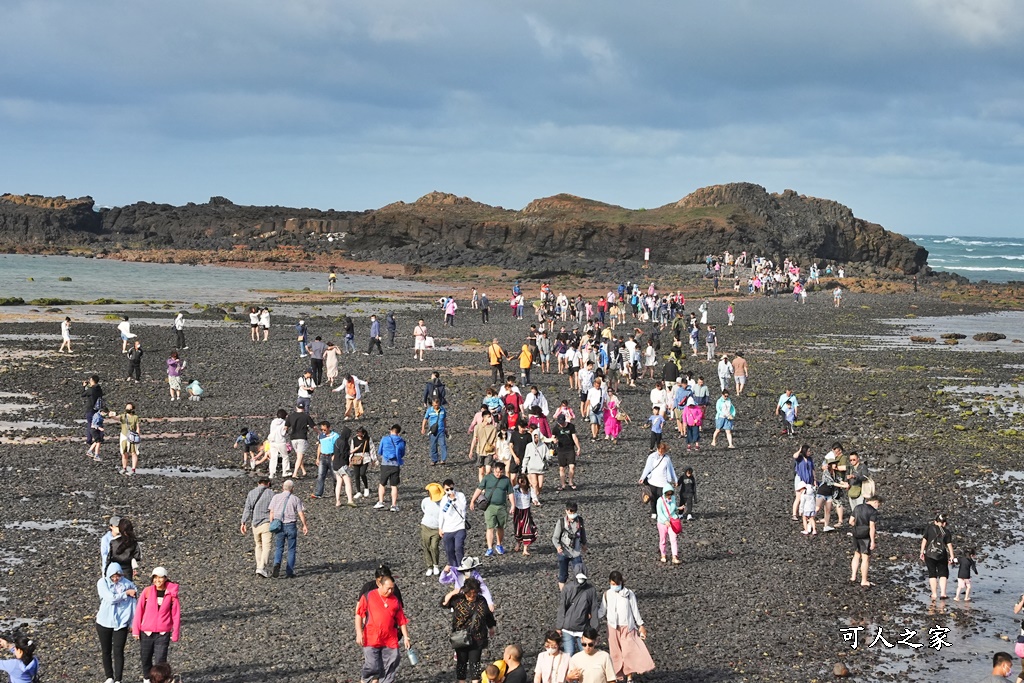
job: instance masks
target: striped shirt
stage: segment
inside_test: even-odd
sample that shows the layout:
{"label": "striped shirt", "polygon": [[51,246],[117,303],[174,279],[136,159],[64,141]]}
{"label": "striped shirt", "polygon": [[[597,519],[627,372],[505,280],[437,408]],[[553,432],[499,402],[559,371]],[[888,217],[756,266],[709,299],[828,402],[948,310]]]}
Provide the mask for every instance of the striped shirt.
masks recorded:
{"label": "striped shirt", "polygon": [[269,518],[269,508],[270,502],[274,494],[269,486],[258,485],[248,493],[244,506],[241,521],[242,525],[252,521],[252,526],[256,527],[268,522]]}

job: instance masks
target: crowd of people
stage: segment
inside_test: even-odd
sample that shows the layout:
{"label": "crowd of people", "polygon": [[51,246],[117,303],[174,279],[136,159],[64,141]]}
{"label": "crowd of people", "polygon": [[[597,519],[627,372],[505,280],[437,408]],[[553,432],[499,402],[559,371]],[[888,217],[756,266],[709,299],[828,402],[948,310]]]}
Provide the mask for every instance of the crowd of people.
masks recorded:
{"label": "crowd of people", "polygon": [[[752,373],[743,351],[725,352],[706,299],[688,314],[682,292],[660,294],[655,286],[624,283],[593,300],[556,294],[545,284],[522,344],[510,354],[495,336],[485,350],[491,381],[466,428],[477,478],[460,489],[453,477],[441,475],[423,487],[419,535],[424,575],[439,579],[439,606],[451,614],[449,637],[457,681],[591,683],[630,680],[655,669],[635,592],[626,587],[622,571],[611,571],[599,591],[587,568],[587,527],[578,501],[566,498],[548,536],[539,528],[533,511],[545,504],[545,473],[558,466],[557,492],[577,491],[585,441],[617,443],[623,429],[636,422],[623,408],[618,390],[650,382],[650,414],[643,419],[650,451],[637,478],[653,524],[659,562],[683,565],[678,540],[685,524],[697,521],[697,477],[689,466],[678,474],[670,453],[675,443],[696,454],[710,429],[713,448],[721,435],[732,450],[739,403]],[[345,424],[363,419],[368,383],[339,369],[344,354],[356,353],[354,322],[345,316],[343,347],[310,334],[305,319],[295,325],[298,355],[310,365],[298,379],[290,410],[278,409],[261,438],[258,427],[241,426],[233,446],[242,450],[242,467],[259,473],[257,483],[243,501],[239,531],[253,538],[255,576],[267,579],[297,577],[298,537],[307,534],[306,502],[327,498],[332,481],[336,508],[372,502],[377,511],[399,512],[402,470],[410,446],[401,423],[376,436],[364,425]],[[107,683],[121,682],[128,633],[140,641],[140,662],[147,681],[159,681],[167,667],[169,645],[180,637],[179,589],[162,566],[152,569],[149,586],[138,589],[142,553],[129,520],[114,516],[102,543],[96,626]],[[881,502],[865,463],[836,441],[817,470],[808,444],[796,451],[792,517],[809,537],[817,535],[817,516],[823,516],[823,532],[835,531],[848,516],[854,551],[850,580],[867,588],[869,559],[874,550]],[[500,618],[480,560],[467,545],[476,512],[483,510],[484,557],[527,554],[549,538],[556,559],[551,569],[559,595],[558,612],[549,616],[532,676],[526,673],[523,644],[509,643],[495,662],[484,661]],[[388,566],[383,564],[357,597],[354,614],[355,641],[363,650],[362,680],[395,681],[403,645],[411,662],[418,661],[400,591]],[[108,407],[97,375],[83,382],[88,452],[98,461],[107,419],[119,419],[122,474],[136,473],[142,422],[129,402],[120,417]],[[708,263],[712,275],[738,278],[737,269],[750,267],[750,290],[770,294],[787,286],[800,301],[817,280],[816,265],[807,278],[788,260],[780,266],[745,254]],[[432,467],[450,463],[450,390],[437,370],[424,385],[420,431]],[[955,561],[942,516],[922,537],[922,555],[932,580],[932,596],[945,598],[949,563]],[[166,362],[170,401],[180,400],[185,344],[183,315],[173,322],[176,347]],[[795,391],[786,388],[774,409],[781,436],[796,437],[801,403]],[[126,317],[118,327],[131,381],[140,379],[141,343]],[[345,395],[345,409],[339,425],[312,416],[328,412],[313,403],[323,389]],[[551,374],[566,384],[569,397],[555,406],[534,381],[534,373]],[[250,308],[250,335],[253,343],[269,340],[270,310]],[[422,318],[412,330],[413,359],[423,362],[434,343]],[[977,573],[971,550],[961,567],[957,593],[970,600],[970,571]],[[309,453],[314,459],[316,479],[312,494],[297,491]],[[366,353],[383,353],[381,323],[372,316]],[[524,319],[525,295],[517,282],[508,299],[512,318]],[[12,644],[23,667],[38,666],[31,640]],[[446,326],[455,327],[458,307],[452,296],[438,302]],[[491,300],[474,290],[470,306],[489,322]],[[390,348],[396,347],[397,320],[389,311],[385,324]],[[735,324],[735,303],[727,302],[726,327]],[[708,387],[702,367],[717,375],[718,387]],[[191,401],[203,398],[200,389],[185,389]],[[61,330],[70,351],[70,319]],[[598,628],[606,621],[604,644]],[[370,469],[378,470],[372,489]]]}

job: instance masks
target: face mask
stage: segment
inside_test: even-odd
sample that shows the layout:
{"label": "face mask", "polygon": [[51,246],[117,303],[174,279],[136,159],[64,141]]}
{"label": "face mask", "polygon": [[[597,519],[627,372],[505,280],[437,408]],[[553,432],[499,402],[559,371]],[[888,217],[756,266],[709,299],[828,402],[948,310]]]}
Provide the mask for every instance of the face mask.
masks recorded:
{"label": "face mask", "polygon": [[567,518],[571,520],[575,520],[577,517],[577,513],[568,513],[567,516]]}
{"label": "face mask", "polygon": [[622,587],[623,586],[613,584],[611,586],[610,584],[610,589],[615,592],[620,592]]}
{"label": "face mask", "polygon": [[552,656],[556,655],[558,651],[558,647],[552,647],[550,648],[546,648],[546,652],[550,655]]}

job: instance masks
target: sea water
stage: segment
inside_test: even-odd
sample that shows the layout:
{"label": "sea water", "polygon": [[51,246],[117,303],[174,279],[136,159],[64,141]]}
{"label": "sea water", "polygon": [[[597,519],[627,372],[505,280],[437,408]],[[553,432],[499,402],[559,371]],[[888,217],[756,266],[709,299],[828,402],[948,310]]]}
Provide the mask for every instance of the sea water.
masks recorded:
{"label": "sea water", "polygon": [[982,280],[993,282],[1024,281],[1024,238],[1010,237],[953,236],[931,235],[906,235],[913,241],[929,251],[928,264],[933,270],[954,272],[976,282]]}
{"label": "sea water", "polygon": [[[140,263],[78,257],[0,254],[0,298],[19,297],[27,301],[46,298],[86,301],[109,299],[124,301],[150,300],[213,303],[265,298],[253,295],[254,290],[297,290],[326,291],[327,272],[294,272],[218,266]],[[340,272],[336,292],[361,291],[428,291],[428,286],[420,283],[373,276],[349,275]],[[71,281],[59,281],[59,277],[70,277]]]}

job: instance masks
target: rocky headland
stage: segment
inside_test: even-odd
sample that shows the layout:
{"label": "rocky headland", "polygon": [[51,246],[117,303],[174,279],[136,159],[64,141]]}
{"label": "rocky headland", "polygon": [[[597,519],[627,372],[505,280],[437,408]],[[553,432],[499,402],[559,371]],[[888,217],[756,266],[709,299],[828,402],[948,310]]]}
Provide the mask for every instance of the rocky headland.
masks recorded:
{"label": "rocky headland", "polygon": [[412,203],[396,202],[376,210],[342,211],[272,206],[242,206],[217,196],[204,203],[179,206],[141,202],[121,207],[97,208],[91,197],[72,199],[7,194],[0,196],[0,250],[47,253],[84,252],[115,256],[126,251],[165,250],[220,253],[213,260],[230,260],[222,255],[254,251],[290,253],[298,259],[330,253],[355,259],[442,267],[489,265],[520,270],[550,269],[568,271],[590,262],[641,265],[645,247],[656,265],[701,263],[707,254],[747,252],[780,260],[788,256],[803,261],[845,263],[850,273],[898,278],[927,272],[927,251],[906,238],[853,215],[852,210],[834,201],[803,196],[791,190],[772,194],[756,184],[738,183],[702,188],[673,203],[651,209],[630,209],[565,194],[535,200],[519,211],[492,206],[451,194],[432,192]]}

